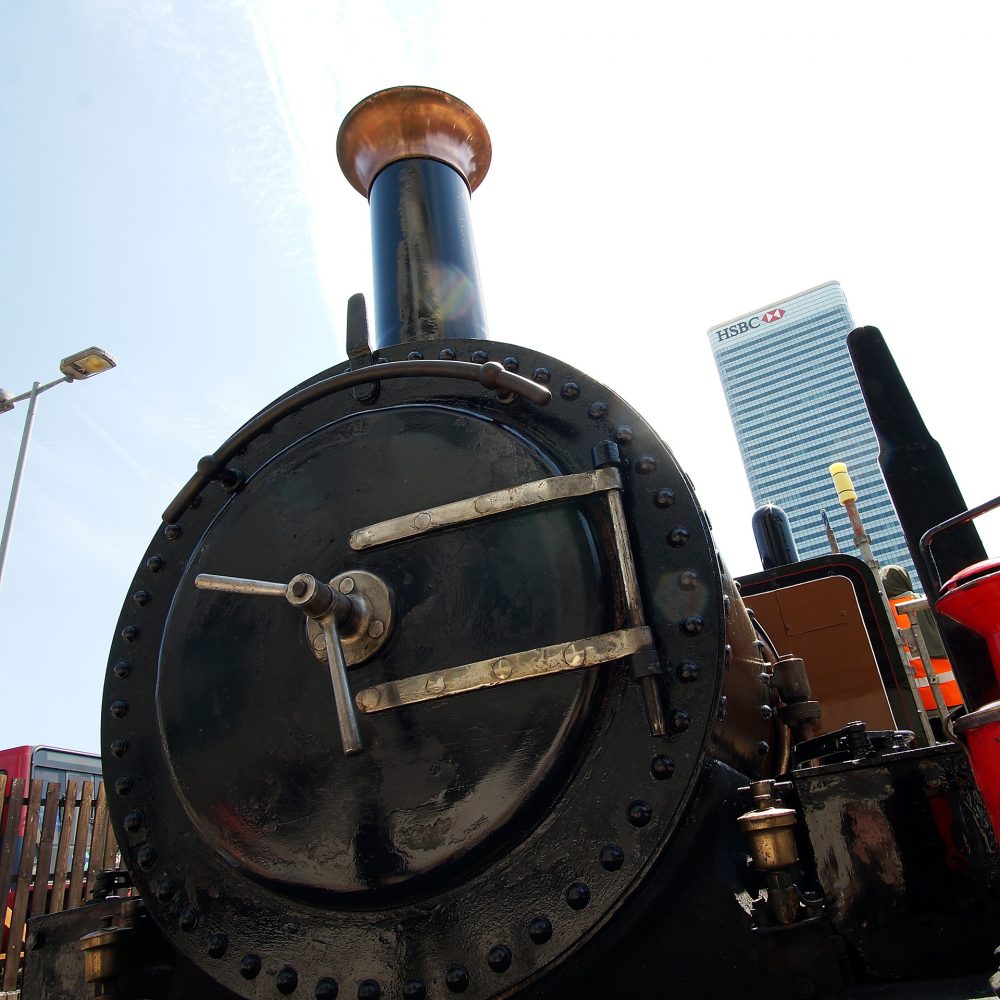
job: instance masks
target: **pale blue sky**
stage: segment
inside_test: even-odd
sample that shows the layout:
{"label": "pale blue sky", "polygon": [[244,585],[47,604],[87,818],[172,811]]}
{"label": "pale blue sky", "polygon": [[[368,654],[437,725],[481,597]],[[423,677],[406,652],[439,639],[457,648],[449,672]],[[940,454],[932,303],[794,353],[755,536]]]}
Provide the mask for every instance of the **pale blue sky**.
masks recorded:
{"label": "pale blue sky", "polygon": [[[749,523],[752,507],[704,333],[709,324],[831,279],[840,279],[857,322],[881,325],[972,504],[1000,493],[992,437],[996,352],[993,335],[1000,212],[995,174],[995,9],[989,4],[836,4],[685,4],[298,2],[75,0],[47,4],[0,0],[0,385],[15,394],[54,377],[60,357],[95,343],[116,354],[120,368],[85,384],[57,387],[41,399],[0,604],[5,701],[3,745],[44,742],[97,750],[103,671],[119,607],[163,508],[205,454],[277,394],[341,358],[345,298],[371,281],[366,205],[341,178],[332,149],[339,121],[355,102],[382,86],[417,82],[453,91],[479,111],[494,138],[494,165],[472,206],[491,325],[496,338],[531,344],[586,368],[631,400],[660,430],[694,480],[734,572],[758,568]],[[22,426],[23,408],[0,417],[0,488],[5,502]],[[1000,549],[1000,530],[985,527],[994,554]]]}

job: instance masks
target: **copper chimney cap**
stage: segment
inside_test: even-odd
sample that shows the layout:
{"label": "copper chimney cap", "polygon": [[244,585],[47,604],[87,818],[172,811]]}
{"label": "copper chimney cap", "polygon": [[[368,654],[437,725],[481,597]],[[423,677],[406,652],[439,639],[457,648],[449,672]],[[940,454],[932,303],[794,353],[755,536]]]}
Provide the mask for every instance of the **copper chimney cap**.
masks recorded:
{"label": "copper chimney cap", "polygon": [[355,189],[367,198],[377,174],[391,163],[410,158],[428,158],[447,163],[463,177],[470,190],[474,191],[485,177],[491,161],[491,143],[485,126],[477,114],[461,100],[443,91],[421,86],[401,86],[380,91],[361,101],[345,117],[337,138],[338,161],[344,174]]}

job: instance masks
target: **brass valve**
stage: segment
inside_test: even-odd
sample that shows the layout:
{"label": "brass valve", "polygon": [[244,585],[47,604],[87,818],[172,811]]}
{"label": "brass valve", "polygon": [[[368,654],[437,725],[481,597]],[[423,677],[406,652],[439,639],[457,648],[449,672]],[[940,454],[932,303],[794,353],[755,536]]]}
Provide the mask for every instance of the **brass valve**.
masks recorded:
{"label": "brass valve", "polygon": [[776,783],[771,779],[753,782],[749,787],[754,797],[754,809],[741,815],[737,821],[749,838],[754,866],[758,871],[769,872],[783,870],[799,862],[794,832],[796,813],[794,809],[780,806],[775,792],[792,788],[790,783]]}

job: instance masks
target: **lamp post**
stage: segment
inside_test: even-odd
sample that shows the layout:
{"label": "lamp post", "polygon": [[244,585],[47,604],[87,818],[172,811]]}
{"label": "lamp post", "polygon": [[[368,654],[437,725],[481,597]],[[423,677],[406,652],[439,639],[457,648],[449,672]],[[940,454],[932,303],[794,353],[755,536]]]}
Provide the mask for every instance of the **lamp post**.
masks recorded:
{"label": "lamp post", "polygon": [[91,347],[63,359],[58,366],[63,376],[44,385],[36,381],[28,392],[13,396],[0,389],[0,414],[13,410],[16,403],[28,399],[28,406],[15,471],[0,544],[0,586],[2,579],[17,500],[32,428],[37,399],[40,394],[62,383],[83,380],[115,367],[116,363],[109,353],[95,347]]}

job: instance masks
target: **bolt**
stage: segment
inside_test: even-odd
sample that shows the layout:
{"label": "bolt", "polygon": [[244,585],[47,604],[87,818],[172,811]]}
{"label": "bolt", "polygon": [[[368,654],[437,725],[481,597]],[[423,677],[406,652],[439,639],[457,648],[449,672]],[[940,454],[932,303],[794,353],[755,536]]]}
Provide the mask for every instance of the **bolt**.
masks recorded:
{"label": "bolt", "polygon": [[345,577],[340,582],[338,586],[339,591],[343,594],[349,594],[353,592],[355,588],[355,582],[353,578],[349,577]]}
{"label": "bolt", "polygon": [[295,579],[291,585],[291,591],[294,597],[302,597],[306,594],[308,587],[307,582],[301,579]]}
{"label": "bolt", "polygon": [[574,643],[565,647],[563,651],[563,658],[567,665],[574,667],[578,667],[584,664],[585,660],[585,651],[583,651]]}
{"label": "bolt", "polygon": [[381,620],[375,620],[370,623],[367,631],[369,636],[373,638],[378,638],[384,634],[385,626]]}
{"label": "bolt", "polygon": [[326,646],[325,639],[325,635],[322,633],[317,633],[313,638],[312,644],[315,651],[325,650]]}
{"label": "bolt", "polygon": [[381,699],[381,691],[377,688],[369,688],[360,692],[357,697],[360,706],[363,710],[370,711],[374,710],[378,705]]}
{"label": "bolt", "polygon": [[603,868],[608,871],[616,871],[621,868],[625,860],[623,851],[617,844],[609,843],[602,848],[599,857],[600,862]]}
{"label": "bolt", "polygon": [[241,960],[240,965],[240,974],[246,979],[253,979],[259,974],[261,967],[261,960],[256,954],[245,954]]}
{"label": "bolt", "polygon": [[673,759],[666,755],[661,754],[654,757],[651,763],[650,768],[653,777],[658,780],[663,780],[669,778],[674,774],[675,766]]}
{"label": "bolt", "polygon": [[502,680],[509,678],[513,672],[513,667],[509,659],[505,658],[499,658],[492,666],[492,672],[495,677]]}
{"label": "bolt", "polygon": [[627,813],[628,820],[633,826],[642,827],[648,824],[652,817],[652,807],[646,802],[639,800],[635,800],[628,806]]}
{"label": "bolt", "polygon": [[446,688],[445,680],[440,674],[432,674],[426,682],[425,686],[426,692],[433,694],[439,694]]}
{"label": "bolt", "polygon": [[696,663],[689,661],[683,661],[676,667],[676,673],[680,681],[687,683],[691,683],[695,681],[699,678],[701,671],[700,666]]}
{"label": "bolt", "polygon": [[289,966],[284,966],[278,973],[276,977],[276,985],[278,992],[287,995],[292,993],[297,988],[298,982],[298,976],[296,970]]}
{"label": "bolt", "polygon": [[529,936],[534,943],[538,944],[542,944],[546,942],[551,938],[552,932],[552,926],[550,921],[546,917],[539,916],[530,921],[528,929]]}
{"label": "bolt", "polygon": [[219,958],[224,955],[228,947],[228,938],[226,934],[221,932],[216,932],[210,936],[207,945],[207,953],[212,958]]}
{"label": "bolt", "polygon": [[445,979],[446,986],[452,992],[458,993],[463,992],[469,987],[469,975],[467,970],[463,966],[455,965],[448,969]]}

